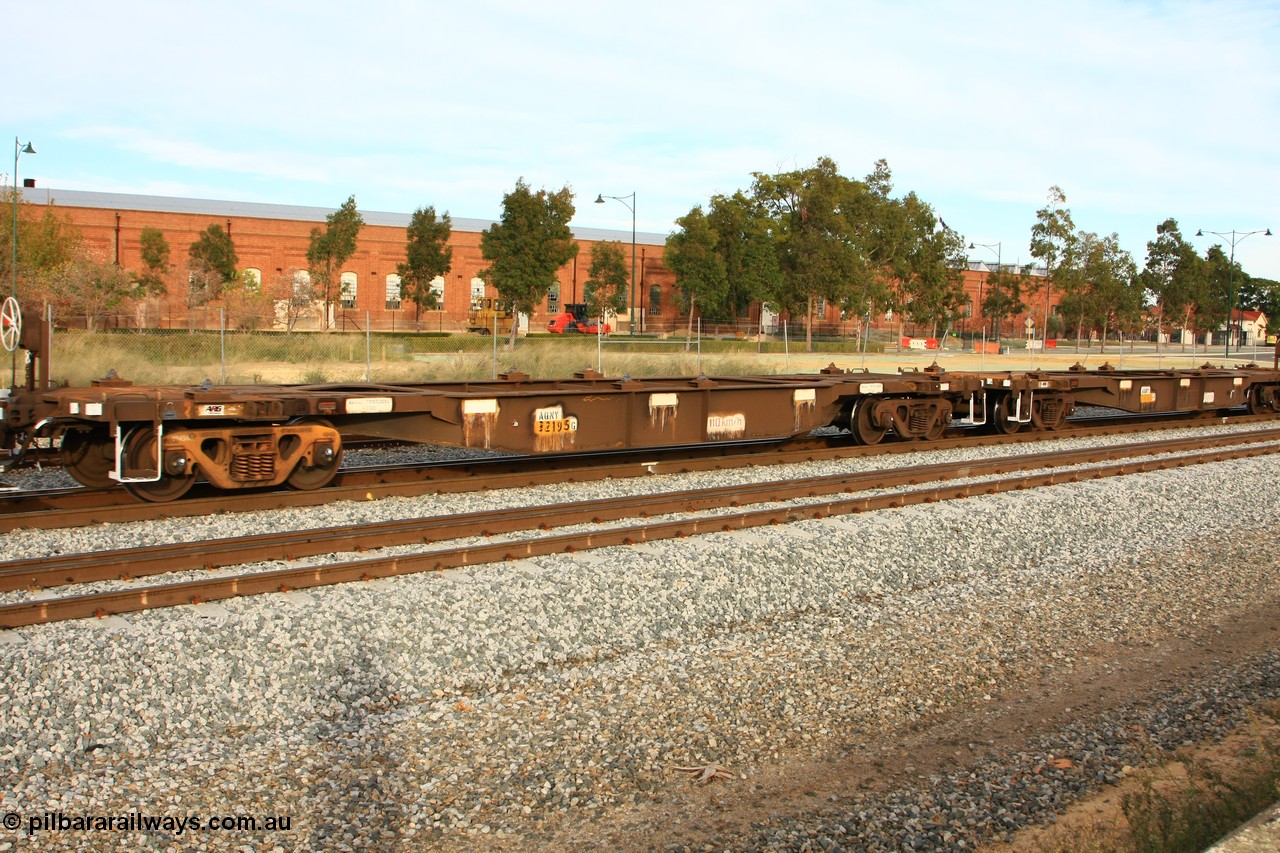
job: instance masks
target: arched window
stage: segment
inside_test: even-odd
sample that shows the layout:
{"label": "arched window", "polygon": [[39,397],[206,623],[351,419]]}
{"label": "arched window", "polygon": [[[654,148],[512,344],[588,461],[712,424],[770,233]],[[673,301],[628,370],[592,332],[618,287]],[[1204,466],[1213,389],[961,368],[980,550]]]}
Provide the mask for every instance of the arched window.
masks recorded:
{"label": "arched window", "polygon": [[435,294],[437,309],[443,309],[445,297],[445,281],[444,277],[438,275],[431,281],[430,285],[431,291]]}
{"label": "arched window", "polygon": [[340,283],[340,300],[342,309],[353,309],[356,307],[358,275],[353,272],[345,272],[341,274]]}
{"label": "arched window", "polygon": [[561,284],[557,283],[552,284],[548,292],[547,300],[548,312],[554,314],[560,313],[559,305]]}
{"label": "arched window", "polygon": [[386,276],[385,284],[386,308],[389,310],[395,310],[401,308],[402,292],[401,279],[399,275],[395,274],[390,274]]}
{"label": "arched window", "polygon": [[660,314],[661,308],[661,287],[658,285],[651,285],[649,291],[649,315],[656,315]]}
{"label": "arched window", "polygon": [[260,269],[254,268],[247,268],[241,271],[241,277],[247,291],[257,292],[261,291],[262,274]]}
{"label": "arched window", "polygon": [[483,279],[478,277],[473,277],[470,282],[471,298],[474,301],[484,297],[485,293],[485,283]]}
{"label": "arched window", "polygon": [[293,289],[295,298],[304,299],[309,298],[311,294],[311,281],[309,271],[304,269],[299,269],[294,271],[293,278]]}

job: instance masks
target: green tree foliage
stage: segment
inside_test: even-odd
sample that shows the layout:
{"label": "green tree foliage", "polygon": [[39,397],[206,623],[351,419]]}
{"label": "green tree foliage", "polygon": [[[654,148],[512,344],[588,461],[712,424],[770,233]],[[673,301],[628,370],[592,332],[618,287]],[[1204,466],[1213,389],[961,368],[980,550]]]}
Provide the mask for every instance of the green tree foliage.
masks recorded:
{"label": "green tree foliage", "polygon": [[129,275],[114,263],[95,258],[83,250],[78,250],[73,260],[48,272],[47,279],[52,296],[50,300],[58,314],[69,319],[83,317],[86,330],[95,330],[111,314],[127,302],[132,294],[134,285]]}
{"label": "green tree foliage", "polygon": [[197,240],[192,243],[189,250],[189,258],[221,277],[221,281],[226,282],[231,281],[235,276],[238,259],[233,242],[229,233],[219,225],[215,224],[210,226],[198,236]]}
{"label": "green tree foliage", "polygon": [[142,230],[139,237],[142,268],[134,277],[141,296],[163,296],[167,293],[172,270],[170,261],[171,249],[161,229],[148,227]]}
{"label": "green tree foliage", "polygon": [[859,186],[840,174],[834,160],[823,157],[810,168],[773,175],[754,173],[753,196],[772,220],[781,276],[772,300],[793,316],[801,308],[805,317],[807,350],[812,350],[812,320],[815,307],[821,299],[843,307],[853,304],[860,285],[866,285],[872,270],[868,263],[870,253],[856,241],[855,223],[850,216],[856,205],[859,190],[866,194],[866,184]]}
{"label": "green tree foliage", "polygon": [[[17,293],[20,300],[33,303],[45,302],[56,303],[54,274],[81,257],[82,238],[80,232],[51,205],[37,206],[20,199],[17,207],[19,241],[17,270]],[[0,240],[0,268],[7,283],[12,269],[12,242],[14,207],[14,190],[9,186],[0,200],[0,234],[11,235]]]}
{"label": "green tree foliage", "polygon": [[1169,218],[1156,227],[1156,240],[1148,241],[1145,265],[1140,281],[1154,307],[1158,351],[1167,318],[1185,328],[1190,327],[1196,306],[1203,297],[1205,278],[1202,264],[1193,246],[1183,238],[1175,219]]}
{"label": "green tree foliage", "polygon": [[944,227],[940,228],[938,219],[930,206],[919,199],[915,193],[910,193],[900,201],[886,200],[883,207],[895,212],[893,219],[898,223],[898,241],[891,270],[896,287],[892,288],[900,317],[930,326],[935,335],[939,327],[946,329],[960,315],[966,300],[963,288],[963,271],[965,267],[964,242],[961,236]]}
{"label": "green tree foliage", "polygon": [[722,298],[716,304],[700,303],[702,314],[713,321],[728,322],[740,316],[754,303],[764,301],[780,288],[782,281],[777,248],[768,219],[762,207],[739,191],[731,196],[717,195],[712,197],[707,220],[716,237],[715,250],[724,261],[726,285]]}
{"label": "green tree foliage", "polygon": [[[521,177],[514,190],[504,196],[502,219],[481,233],[481,253],[490,265],[480,273],[498,291],[500,301],[516,312],[531,314],[556,282],[558,271],[578,253],[578,246],[568,225],[575,212],[572,191],[567,187],[550,194],[545,188],[533,193]],[[513,322],[510,343],[514,346],[517,329]]]}
{"label": "green tree foliage", "polygon": [[1036,212],[1036,223],[1031,227],[1030,255],[1044,264],[1046,273],[1043,288],[1045,300],[1045,337],[1048,338],[1051,291],[1056,285],[1055,275],[1061,267],[1073,267],[1077,240],[1070,210],[1064,207],[1066,196],[1056,184],[1048,190],[1047,205]]}
{"label": "green tree foliage", "polygon": [[220,297],[224,285],[235,278],[238,259],[230,234],[218,224],[208,226],[190,246],[188,254],[188,286],[185,304],[190,311]]}
{"label": "green tree foliage", "polygon": [[325,228],[315,227],[310,231],[310,243],[306,256],[309,272],[317,295],[322,299],[324,314],[324,328],[329,329],[334,291],[342,266],[355,253],[359,231],[364,224],[363,219],[357,208],[355,196],[350,196],[339,209],[327,216]]}
{"label": "green tree foliage", "polygon": [[674,274],[688,312],[687,339],[691,339],[693,319],[699,305],[705,303],[715,304],[723,301],[727,288],[727,279],[724,260],[717,250],[717,238],[706,215],[699,204],[693,207],[689,213],[677,219],[678,230],[671,233],[666,240],[664,256],[665,263]]}
{"label": "green tree foliage", "polygon": [[1028,270],[1024,267],[1018,268],[1007,265],[1000,265],[988,272],[981,308],[982,315],[996,323],[997,340],[1010,336],[1017,337],[1022,331],[1010,328],[1009,319],[1025,312],[1028,308],[1023,301],[1024,293],[1030,288],[1032,283]]}
{"label": "green tree foliage", "polygon": [[1270,326],[1273,330],[1280,326],[1280,282],[1246,275],[1245,280],[1238,289],[1238,303],[1241,309],[1261,311],[1267,316]]}
{"label": "green tree foliage", "polygon": [[1198,331],[1216,331],[1226,326],[1228,298],[1233,283],[1242,281],[1242,271],[1238,261],[1233,265],[1230,257],[1220,244],[1214,244],[1207,249],[1203,261],[1204,281],[1196,314]]}
{"label": "green tree foliage", "polygon": [[416,312],[439,309],[437,293],[431,286],[433,279],[446,274],[451,268],[452,249],[448,244],[452,231],[450,214],[446,212],[438,218],[433,205],[415,210],[407,229],[406,262],[397,265],[397,272],[401,279],[402,295],[416,305]]}
{"label": "green tree foliage", "polygon": [[1106,237],[1083,231],[1077,234],[1077,265],[1066,282],[1070,286],[1064,293],[1062,304],[1064,312],[1074,319],[1077,330],[1077,348],[1086,328],[1100,330],[1104,350],[1109,328],[1132,328],[1142,305],[1142,284],[1132,257],[1120,247],[1118,235],[1112,234]]}
{"label": "green tree foliage", "polygon": [[583,285],[588,317],[601,317],[605,312],[622,313],[627,307],[629,272],[622,245],[615,241],[594,243],[592,247],[590,266],[587,279]]}

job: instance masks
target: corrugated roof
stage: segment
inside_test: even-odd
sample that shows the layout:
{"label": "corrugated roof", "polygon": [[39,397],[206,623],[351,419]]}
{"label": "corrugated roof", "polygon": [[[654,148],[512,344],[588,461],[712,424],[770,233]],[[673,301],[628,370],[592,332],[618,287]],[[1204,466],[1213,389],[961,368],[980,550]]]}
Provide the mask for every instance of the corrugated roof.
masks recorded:
{"label": "corrugated roof", "polygon": [[[23,201],[35,204],[55,204],[96,209],[129,210],[298,221],[322,222],[337,208],[328,208],[223,200],[216,200],[44,188],[21,188]],[[592,228],[571,227],[576,238],[591,241],[617,241],[630,244],[631,232]],[[410,224],[411,214],[360,210],[366,224],[405,228]],[[492,220],[451,217],[453,230],[481,233],[493,224]],[[665,245],[666,235],[638,231],[635,242],[646,245]]]}

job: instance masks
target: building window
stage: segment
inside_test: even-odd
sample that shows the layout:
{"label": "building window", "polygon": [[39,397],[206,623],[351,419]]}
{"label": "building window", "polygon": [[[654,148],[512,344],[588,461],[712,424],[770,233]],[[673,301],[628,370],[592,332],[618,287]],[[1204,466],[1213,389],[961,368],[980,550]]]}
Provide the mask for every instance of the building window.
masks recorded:
{"label": "building window", "polygon": [[560,314],[559,307],[560,290],[561,286],[558,282],[552,285],[548,291],[547,302],[548,312],[554,314]]}
{"label": "building window", "polygon": [[342,309],[352,309],[356,308],[357,288],[358,277],[356,273],[352,272],[345,272],[341,274],[340,285],[340,301]]}
{"label": "building window", "polygon": [[660,285],[652,285],[649,289],[649,315],[656,315],[660,314],[661,308],[661,298],[662,294]]}
{"label": "building window", "polygon": [[485,293],[485,284],[484,280],[478,277],[473,277],[470,281],[470,286],[471,300],[473,304],[484,297]]}
{"label": "building window", "polygon": [[402,292],[400,275],[394,274],[390,274],[386,276],[385,285],[385,296],[386,302],[385,307],[389,310],[398,310],[401,306]]}
{"label": "building window", "polygon": [[245,268],[241,273],[241,278],[247,291],[256,293],[261,291],[262,274],[260,270],[255,268]]}
{"label": "building window", "polygon": [[311,295],[311,281],[309,271],[300,269],[294,272],[293,277],[293,290],[295,299],[308,299]]}
{"label": "building window", "polygon": [[435,296],[435,300],[436,310],[443,310],[445,302],[445,277],[437,275],[430,283],[430,290]]}

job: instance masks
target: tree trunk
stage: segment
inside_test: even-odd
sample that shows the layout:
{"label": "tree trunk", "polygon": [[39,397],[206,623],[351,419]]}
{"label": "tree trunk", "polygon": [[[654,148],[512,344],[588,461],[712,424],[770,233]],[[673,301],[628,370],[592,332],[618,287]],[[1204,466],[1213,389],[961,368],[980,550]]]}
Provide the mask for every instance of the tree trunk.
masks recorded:
{"label": "tree trunk", "polygon": [[806,353],[812,353],[812,330],[813,304],[813,297],[811,293],[807,298],[806,307],[806,320],[805,324],[806,338]]}
{"label": "tree trunk", "polygon": [[[689,352],[692,342],[692,337],[693,321],[696,304],[696,296],[690,295],[690,301],[686,335],[686,352]],[[634,316],[631,321],[634,325]]]}

